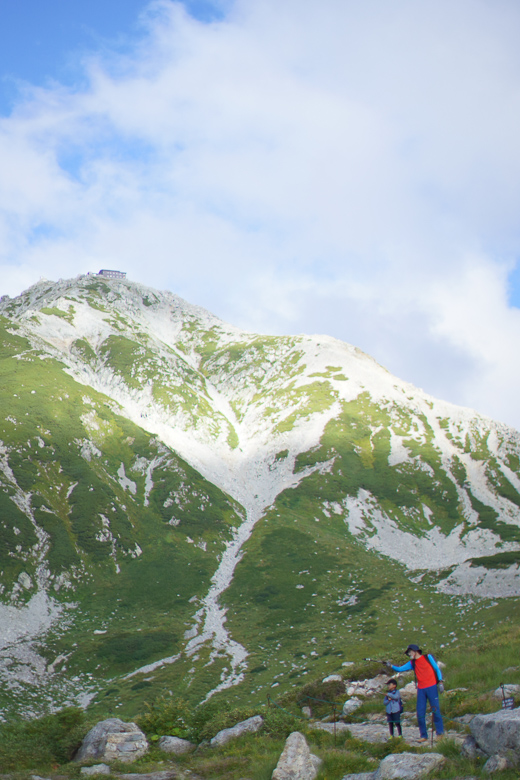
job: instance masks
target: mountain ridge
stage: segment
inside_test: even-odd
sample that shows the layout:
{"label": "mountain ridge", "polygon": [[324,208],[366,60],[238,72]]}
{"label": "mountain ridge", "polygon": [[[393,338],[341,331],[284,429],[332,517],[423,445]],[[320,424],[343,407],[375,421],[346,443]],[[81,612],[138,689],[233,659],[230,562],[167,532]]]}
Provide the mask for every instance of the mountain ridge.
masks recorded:
{"label": "mountain ridge", "polygon": [[[520,433],[483,416],[436,399],[398,379],[356,348],[325,336],[265,336],[241,331],[170,293],[161,293],[131,281],[103,280],[91,275],[54,283],[42,281],[15,299],[1,298],[5,403],[14,406],[3,422],[1,472],[3,495],[10,505],[9,550],[1,584],[13,627],[31,598],[43,601],[39,612],[56,615],[45,626],[65,625],[65,592],[86,599],[85,624],[91,625],[101,580],[126,603],[134,580],[158,567],[161,588],[172,561],[193,590],[180,598],[169,588],[168,608],[146,626],[151,641],[126,659],[98,632],[94,644],[109,659],[96,667],[84,658],[78,665],[91,669],[85,697],[96,696],[100,683],[94,683],[112,664],[113,679],[132,681],[136,675],[167,675],[166,667],[201,699],[248,683],[253,658],[263,654],[259,637],[278,612],[285,615],[274,630],[283,634],[312,610],[317,623],[333,619],[313,603],[328,598],[364,631],[377,631],[370,619],[374,580],[396,577],[406,589],[419,587],[441,599],[448,615],[450,598],[520,596]],[[313,595],[301,571],[319,570],[328,559],[338,583],[326,579]],[[340,593],[348,568],[362,563],[366,588]],[[133,643],[123,618],[101,603],[107,632],[120,620],[123,641]],[[288,570],[275,576],[264,563],[281,555]],[[55,637],[56,657],[44,667],[56,676],[63,642]],[[148,574],[140,597],[145,613],[151,597]],[[175,641],[167,641],[168,628],[159,636],[158,624],[175,626]],[[309,557],[308,545],[320,545],[320,563]],[[188,575],[192,565],[203,566],[198,580]],[[267,665],[259,663],[258,680],[266,680]],[[12,659],[17,642],[6,642]],[[34,629],[33,639],[46,632]]]}

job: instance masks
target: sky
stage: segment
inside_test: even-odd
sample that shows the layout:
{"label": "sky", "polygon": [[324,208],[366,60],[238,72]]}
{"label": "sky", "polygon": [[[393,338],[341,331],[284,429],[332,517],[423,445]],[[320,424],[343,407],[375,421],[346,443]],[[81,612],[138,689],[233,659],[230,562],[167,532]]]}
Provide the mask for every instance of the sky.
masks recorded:
{"label": "sky", "polygon": [[300,0],[44,0],[0,0],[0,295],[15,296],[42,277],[55,280],[105,268],[126,270],[130,279],[173,292],[240,327],[258,332],[328,334],[358,346],[395,374],[438,397],[469,407],[520,429],[520,51],[520,4],[515,0]]}

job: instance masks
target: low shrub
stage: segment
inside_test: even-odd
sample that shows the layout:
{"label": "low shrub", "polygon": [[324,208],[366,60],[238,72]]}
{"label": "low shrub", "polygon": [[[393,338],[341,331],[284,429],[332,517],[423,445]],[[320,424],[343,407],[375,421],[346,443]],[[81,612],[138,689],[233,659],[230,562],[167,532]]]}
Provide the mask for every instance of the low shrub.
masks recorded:
{"label": "low shrub", "polygon": [[189,705],[181,698],[162,697],[151,704],[146,703],[146,712],[135,719],[140,728],[151,738],[165,735],[186,738],[190,736],[190,719],[191,713]]}
{"label": "low shrub", "polygon": [[198,742],[211,739],[221,730],[232,727],[238,723],[251,717],[258,714],[258,710],[256,709],[242,707],[229,710],[221,703],[215,702],[205,705],[201,705],[192,716],[190,732],[193,740]]}
{"label": "low shrub", "polygon": [[294,731],[301,731],[305,726],[305,721],[289,712],[272,706],[263,713],[264,720],[263,733],[275,739],[286,739],[288,735]]}
{"label": "low shrub", "polygon": [[12,721],[0,726],[0,767],[5,771],[25,769],[35,766],[50,766],[67,763],[73,758],[87,730],[83,710],[76,708],[66,708],[56,713],[31,721]]}

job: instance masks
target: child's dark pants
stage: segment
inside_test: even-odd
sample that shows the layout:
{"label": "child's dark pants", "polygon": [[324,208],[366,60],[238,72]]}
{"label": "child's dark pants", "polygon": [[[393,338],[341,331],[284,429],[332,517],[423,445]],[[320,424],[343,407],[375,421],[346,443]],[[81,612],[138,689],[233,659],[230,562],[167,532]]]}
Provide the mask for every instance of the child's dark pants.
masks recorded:
{"label": "child's dark pants", "polygon": [[394,735],[394,726],[398,727],[397,728],[397,735],[402,737],[402,729],[400,721],[400,712],[395,713],[387,713],[387,719],[389,727],[389,732],[391,737],[395,736]]}

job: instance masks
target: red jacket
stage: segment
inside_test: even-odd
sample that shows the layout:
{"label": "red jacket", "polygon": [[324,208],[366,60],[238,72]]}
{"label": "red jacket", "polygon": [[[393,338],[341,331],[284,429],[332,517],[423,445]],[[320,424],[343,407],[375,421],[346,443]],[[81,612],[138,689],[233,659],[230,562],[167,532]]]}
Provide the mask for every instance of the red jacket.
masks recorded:
{"label": "red jacket", "polygon": [[417,688],[422,689],[436,685],[437,681],[436,676],[431,664],[428,660],[426,656],[422,655],[414,661],[414,669],[417,680]]}

